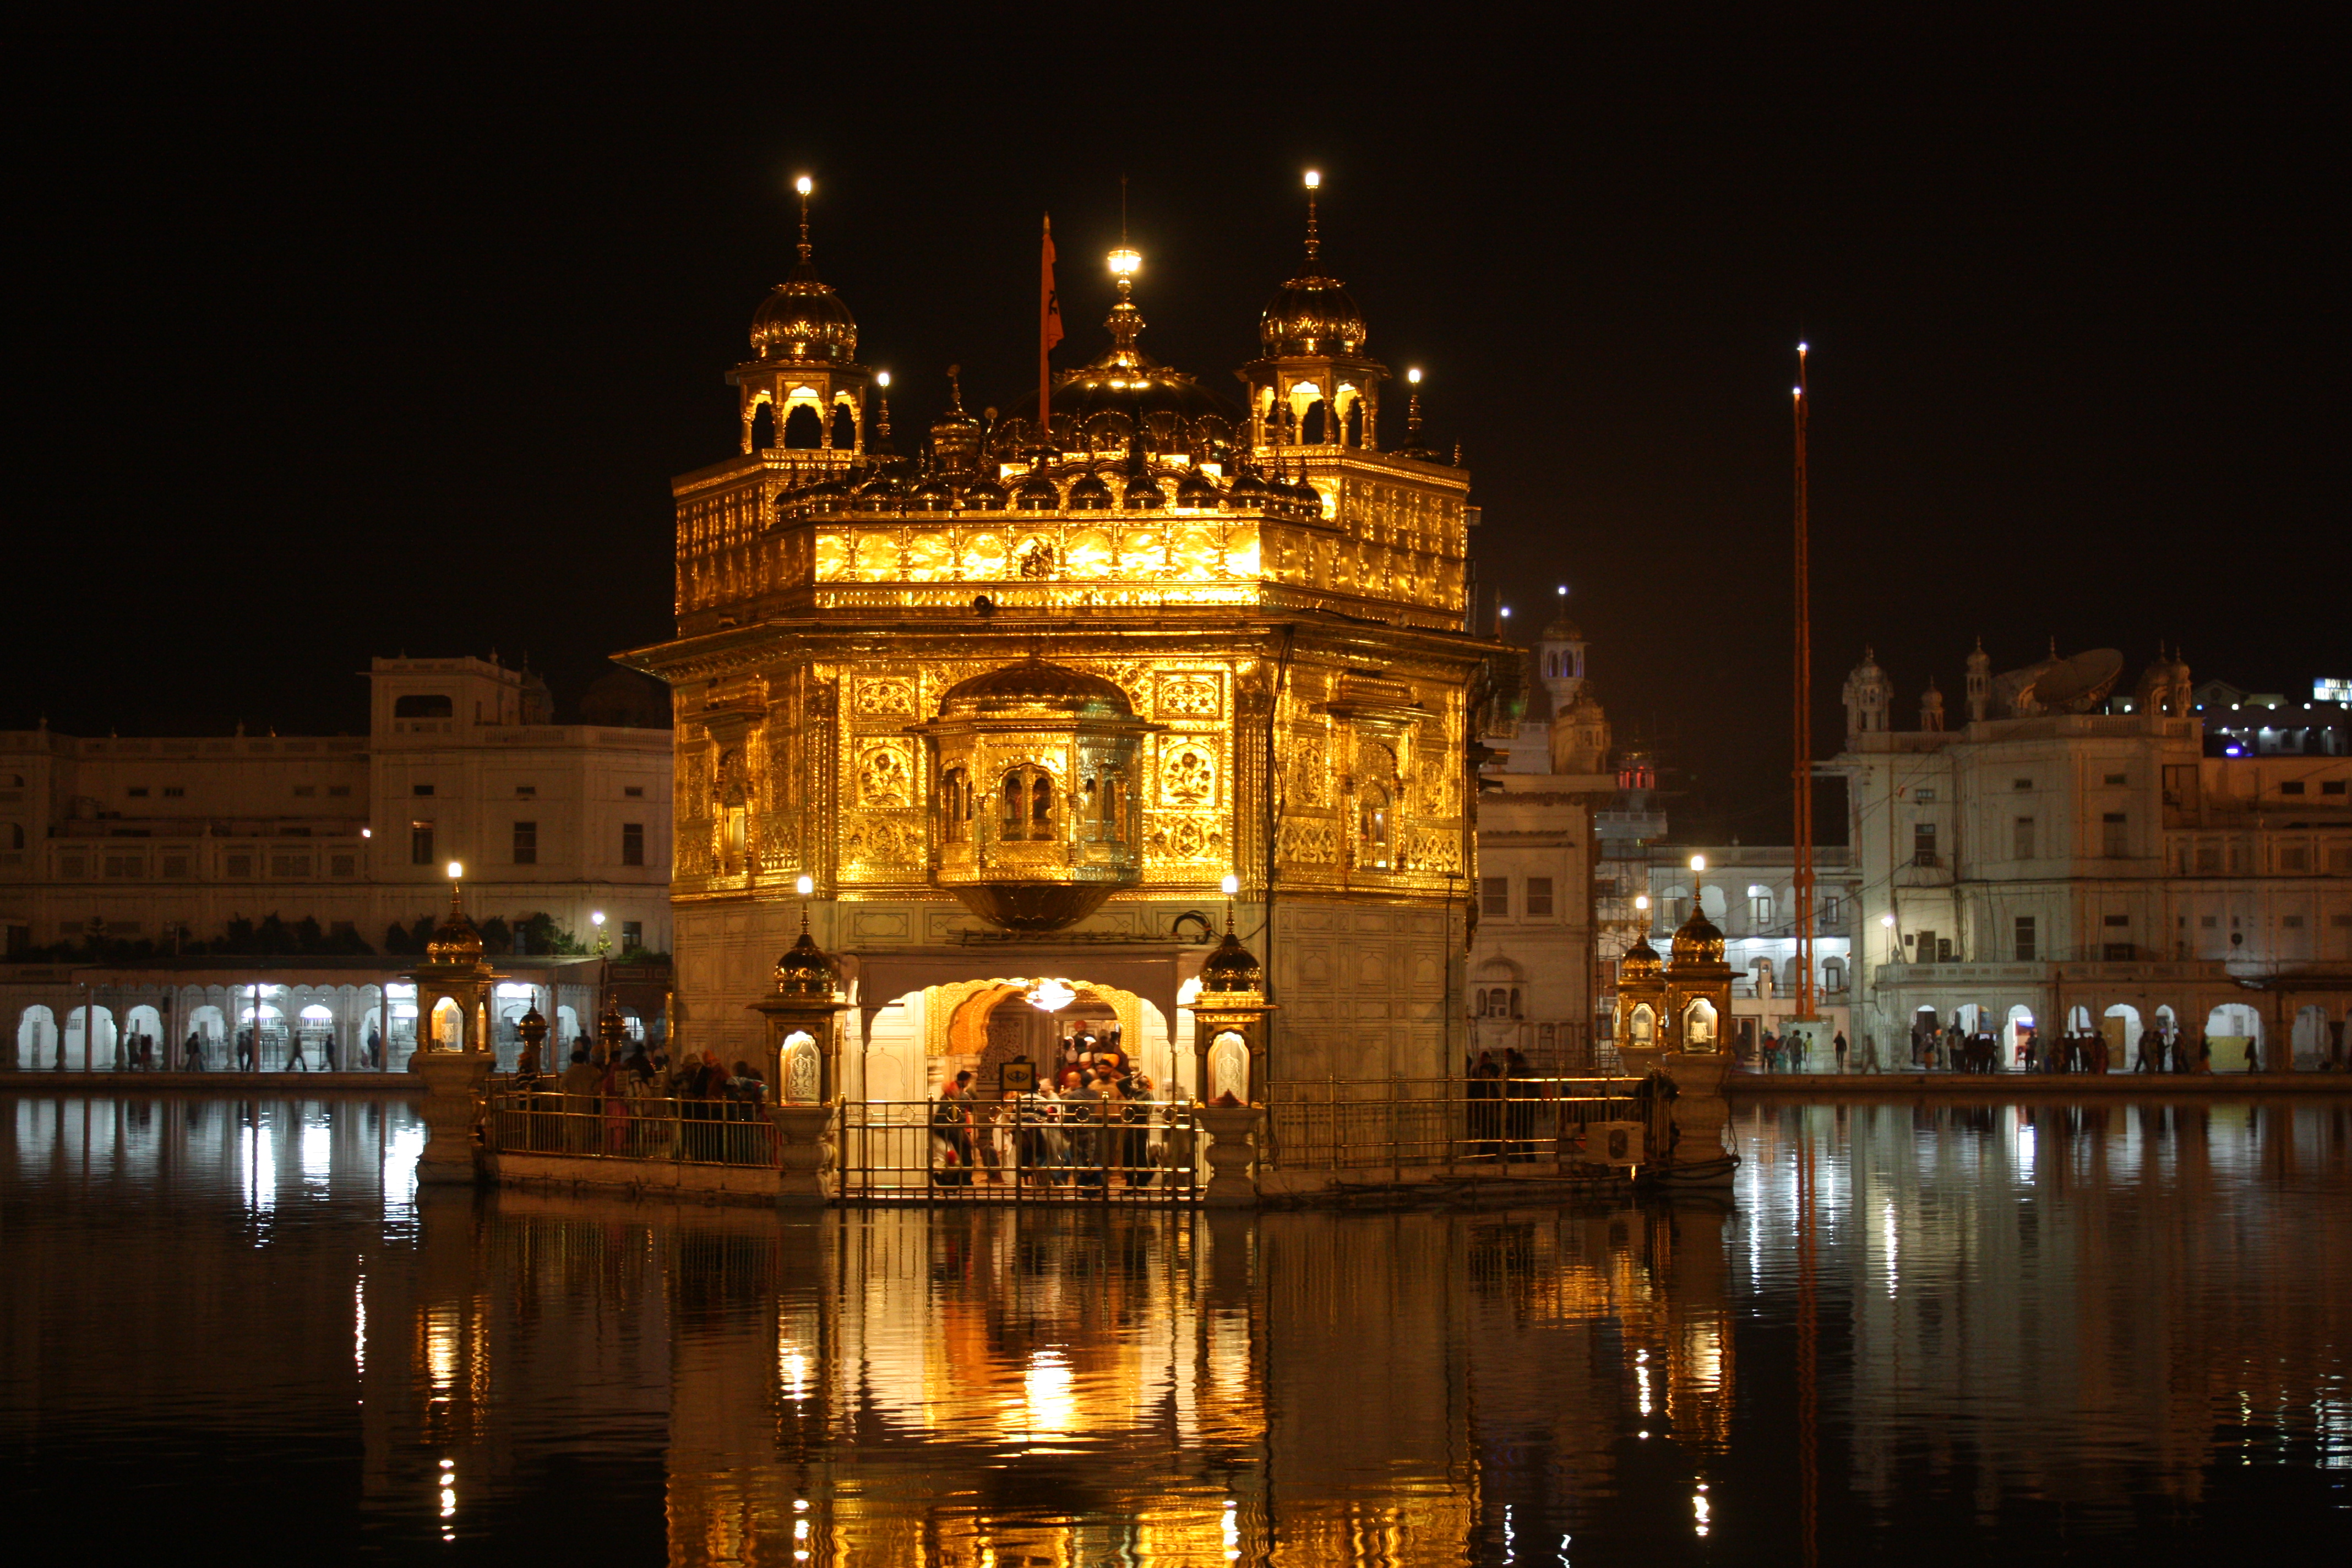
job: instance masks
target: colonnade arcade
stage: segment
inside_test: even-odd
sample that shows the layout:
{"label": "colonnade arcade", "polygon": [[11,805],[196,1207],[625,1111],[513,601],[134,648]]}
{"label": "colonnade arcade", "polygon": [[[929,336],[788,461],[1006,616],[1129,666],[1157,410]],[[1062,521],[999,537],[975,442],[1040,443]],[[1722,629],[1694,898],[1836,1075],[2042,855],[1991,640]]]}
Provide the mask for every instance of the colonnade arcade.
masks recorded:
{"label": "colonnade arcade", "polygon": [[[14,999],[7,1005],[0,1069],[79,1071],[278,1070],[293,1068],[299,1045],[300,1065],[310,1070],[402,1071],[413,1053],[418,1030],[415,986],[392,980],[342,983],[108,984],[40,986],[41,1000]],[[572,981],[549,973],[502,979],[493,990],[491,1047],[501,1070],[513,1070],[520,1044],[515,1026],[533,1006],[551,1023],[549,1052],[585,1037],[595,1016],[596,988],[591,980]],[[624,1024],[635,1038],[644,1038],[647,1022],[624,1007]],[[248,1058],[239,1046],[239,1035],[257,1025],[255,1055]],[[198,1059],[190,1061],[186,1041],[194,1035]],[[142,1039],[152,1044],[143,1059],[139,1051]]]}
{"label": "colonnade arcade", "polygon": [[2025,1036],[2033,1031],[2045,1050],[2064,1037],[2098,1034],[2106,1041],[2110,1071],[2130,1070],[2137,1062],[2139,1037],[2151,1028],[2169,1045],[2204,1039],[2215,1072],[2242,1070],[2249,1044],[2254,1047],[2264,1071],[2325,1070],[2352,1065],[2352,997],[2340,990],[2306,994],[2206,985],[2127,987],[2075,983],[2017,992],[2003,987],[1912,989],[1898,1003],[1892,1021],[1895,1038],[1880,1042],[1883,1066],[1892,1069],[1907,1066],[1913,1043],[1931,1025],[1971,1036],[1988,1030],[1997,1037],[1999,1070],[2016,1070]]}

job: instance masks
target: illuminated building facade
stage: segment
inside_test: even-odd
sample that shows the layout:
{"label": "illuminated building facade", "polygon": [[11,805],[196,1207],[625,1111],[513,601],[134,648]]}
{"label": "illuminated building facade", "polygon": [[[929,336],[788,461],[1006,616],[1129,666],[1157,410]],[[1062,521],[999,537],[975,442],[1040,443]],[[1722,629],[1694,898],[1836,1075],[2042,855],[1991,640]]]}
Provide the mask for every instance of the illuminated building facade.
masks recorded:
{"label": "illuminated building facade", "polygon": [[1981,647],[1967,658],[1963,718],[1946,727],[1943,699],[1929,686],[1915,729],[1896,726],[1893,679],[1868,653],[1844,684],[1849,725],[1844,750],[1822,767],[1847,780],[1856,1023],[1903,1061],[1917,1020],[1994,1033],[2003,1066],[2014,1066],[2022,1035],[2105,1034],[2116,1070],[2133,1066],[2144,1031],[2209,1038],[2217,1070],[2242,1069],[2250,1041],[2269,1070],[2313,1069],[2346,1060],[2346,1022],[2352,1017],[2352,762],[2315,741],[2308,751],[2263,752],[2215,733],[2247,718],[2200,708],[2187,664],[2176,653],[2156,659],[2124,697],[2122,655],[2104,649],[1997,674]]}
{"label": "illuminated building facade", "polygon": [[855,318],[816,273],[804,226],[800,266],[758,310],[751,358],[736,367],[740,450],[677,480],[677,637],[630,657],[677,692],[675,915],[681,1015],[729,1057],[760,1039],[750,1002],[799,929],[798,878],[811,879],[816,938],[837,954],[856,1003],[843,1091],[875,1098],[923,1096],[945,1067],[1024,1047],[986,1019],[1027,980],[1063,978],[1117,1019],[1156,1084],[1190,1083],[1187,1002],[1233,874],[1239,932],[1265,961],[1280,1000],[1272,1074],[1443,1077],[1465,1046],[1459,963],[1474,829],[1465,742],[1490,644],[1465,628],[1468,475],[1421,449],[1416,400],[1402,448],[1383,449],[1378,415],[1387,368],[1367,355],[1364,315],[1321,264],[1311,205],[1304,265],[1266,304],[1240,405],[1144,352],[1135,252],[1118,251],[1108,346],[1087,364],[1055,373],[1043,419],[1035,393],[998,417],[967,414],[958,385],[911,457],[895,455],[880,374],[858,363]]}

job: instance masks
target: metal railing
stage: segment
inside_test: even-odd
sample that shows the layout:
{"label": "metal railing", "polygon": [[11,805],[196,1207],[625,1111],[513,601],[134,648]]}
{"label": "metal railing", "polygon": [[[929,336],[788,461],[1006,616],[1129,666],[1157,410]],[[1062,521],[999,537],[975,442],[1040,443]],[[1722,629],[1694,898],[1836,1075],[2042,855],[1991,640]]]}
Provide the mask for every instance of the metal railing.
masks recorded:
{"label": "metal railing", "polygon": [[1198,1195],[1196,1169],[1202,1145],[1191,1103],[1161,1100],[1069,1100],[1024,1095],[999,1101],[852,1100],[842,1105],[835,1136],[841,1195],[852,1200],[1026,1202],[1190,1203]]}
{"label": "metal railing", "polygon": [[590,1158],[770,1168],[778,1166],[779,1138],[762,1106],[747,1101],[692,1099],[607,1097],[600,1094],[568,1094],[559,1090],[506,1090],[491,1094],[484,1125],[488,1147],[500,1152]]}
{"label": "metal railing", "polygon": [[1581,1160],[1586,1129],[1594,1122],[1649,1120],[1652,1101],[1638,1095],[1639,1080],[1622,1078],[1516,1078],[1487,1079],[1306,1080],[1277,1083],[1269,1089],[1267,1163],[1290,1171],[1448,1168],[1466,1173],[1534,1163],[1552,1163]]}

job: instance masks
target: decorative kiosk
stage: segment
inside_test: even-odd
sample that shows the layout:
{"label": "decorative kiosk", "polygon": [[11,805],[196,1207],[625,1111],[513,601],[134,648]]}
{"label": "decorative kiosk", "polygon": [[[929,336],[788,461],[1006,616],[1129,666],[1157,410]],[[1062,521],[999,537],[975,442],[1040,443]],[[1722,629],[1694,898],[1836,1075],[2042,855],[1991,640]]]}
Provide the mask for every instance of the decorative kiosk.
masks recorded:
{"label": "decorative kiosk", "polygon": [[1204,1152],[1211,1174],[1202,1188],[1203,1202],[1211,1206],[1254,1206],[1258,1196],[1251,1173],[1255,1141],[1263,1129],[1267,1017],[1276,1007],[1265,999],[1262,965],[1233,933],[1229,917],[1227,932],[1201,969],[1199,994],[1186,1007],[1193,1014],[1198,1121],[1211,1140]]}
{"label": "decorative kiosk", "polygon": [[479,1171],[474,1131],[484,1110],[486,1084],[494,1065],[488,1033],[488,1005],[493,985],[503,977],[486,962],[481,936],[461,908],[461,868],[452,863],[452,907],[428,941],[425,961],[404,976],[416,987],[417,1042],[409,1068],[425,1080],[424,1112],[429,1137],[418,1162],[417,1179],[421,1184],[472,1184]]}
{"label": "decorative kiosk", "polygon": [[838,1016],[849,1005],[839,998],[837,964],[812,941],[804,918],[799,940],[775,963],[773,992],[750,1005],[767,1019],[765,1070],[776,1094],[770,1113],[780,1139],[778,1203],[793,1206],[824,1205],[834,1195],[834,1163],[831,1134],[837,1100]]}

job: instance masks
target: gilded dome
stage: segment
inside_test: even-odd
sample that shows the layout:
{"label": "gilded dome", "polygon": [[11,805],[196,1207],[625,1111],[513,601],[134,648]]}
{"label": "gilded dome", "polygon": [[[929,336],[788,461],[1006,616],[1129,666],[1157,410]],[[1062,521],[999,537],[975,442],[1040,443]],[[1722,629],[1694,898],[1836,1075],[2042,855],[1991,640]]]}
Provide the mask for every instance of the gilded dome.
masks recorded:
{"label": "gilded dome", "polygon": [[835,291],[819,279],[803,247],[803,257],[784,282],[777,286],[757,310],[750,332],[751,344],[759,359],[847,365],[855,361],[857,341],[856,321]]}
{"label": "gilded dome", "polygon": [[1229,930],[1203,964],[1201,973],[1201,988],[1203,994],[1257,994],[1262,988],[1262,965]]}
{"label": "gilded dome", "polygon": [[985,716],[1005,711],[1043,708],[1077,715],[1133,717],[1133,707],[1123,689],[1108,679],[1045,661],[1033,655],[1021,662],[984,672],[954,685],[941,697],[940,717]]}
{"label": "gilded dome", "polygon": [[805,930],[795,943],[774,963],[773,973],[776,994],[786,996],[812,996],[831,998],[835,989],[835,973],[833,961],[817,946]]}
{"label": "gilded dome", "polygon": [[472,921],[457,906],[453,897],[452,908],[429,937],[426,951],[427,961],[436,963],[463,963],[480,960],[484,951],[481,936]]}
{"label": "gilded dome", "polygon": [[1267,357],[1312,356],[1352,356],[1361,353],[1368,336],[1364,314],[1339,280],[1318,274],[1311,271],[1285,282],[1262,312],[1258,331],[1263,351]]}
{"label": "gilded dome", "polygon": [[1621,960],[1619,972],[1621,980],[1654,979],[1659,976],[1662,967],[1661,958],[1643,938],[1637,937],[1633,944],[1625,952]]}
{"label": "gilded dome", "polygon": [[1689,918],[1674,936],[1671,949],[1670,972],[1681,972],[1687,966],[1723,965],[1726,936],[1711,921],[1701,908],[1695,907]]}

